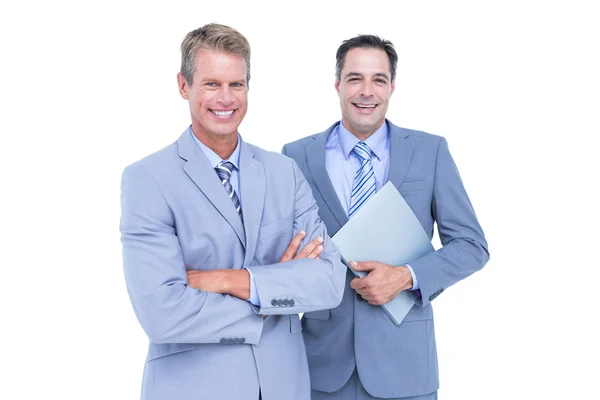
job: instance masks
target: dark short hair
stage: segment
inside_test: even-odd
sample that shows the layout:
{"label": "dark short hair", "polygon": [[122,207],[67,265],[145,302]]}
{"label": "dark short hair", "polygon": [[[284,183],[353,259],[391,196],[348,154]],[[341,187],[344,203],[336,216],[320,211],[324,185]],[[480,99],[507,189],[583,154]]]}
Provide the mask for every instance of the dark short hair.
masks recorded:
{"label": "dark short hair", "polygon": [[344,66],[345,57],[350,50],[355,48],[376,49],[382,50],[387,54],[389,61],[389,66],[391,74],[391,80],[395,80],[398,58],[398,57],[393,44],[391,41],[383,39],[375,35],[368,35],[362,34],[350,39],[344,40],[338,49],[336,55],[336,77],[339,82],[341,79],[341,72]]}

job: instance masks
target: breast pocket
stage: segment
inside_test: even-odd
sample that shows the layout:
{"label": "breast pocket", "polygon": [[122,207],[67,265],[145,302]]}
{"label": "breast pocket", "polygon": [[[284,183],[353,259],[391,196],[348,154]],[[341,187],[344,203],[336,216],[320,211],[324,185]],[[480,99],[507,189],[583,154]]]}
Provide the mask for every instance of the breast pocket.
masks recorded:
{"label": "breast pocket", "polygon": [[426,182],[425,180],[422,180],[418,181],[410,181],[404,182],[400,185],[399,190],[399,191],[404,192],[415,191],[424,190],[426,187]]}
{"label": "breast pocket", "polygon": [[263,265],[276,263],[290,244],[292,238],[294,217],[293,213],[285,217],[266,224],[260,227],[258,237],[258,243],[254,259],[255,265]]}
{"label": "breast pocket", "polygon": [[285,217],[274,221],[273,221],[261,226],[259,230],[259,241],[268,239],[286,230],[293,230],[293,213]]}

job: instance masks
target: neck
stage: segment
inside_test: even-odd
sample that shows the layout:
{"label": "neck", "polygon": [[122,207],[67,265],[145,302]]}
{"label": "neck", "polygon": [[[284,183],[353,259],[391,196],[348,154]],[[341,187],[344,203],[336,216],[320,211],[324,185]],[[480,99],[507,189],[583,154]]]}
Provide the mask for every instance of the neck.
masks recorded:
{"label": "neck", "polygon": [[365,141],[383,125],[384,121],[383,121],[373,128],[363,128],[350,125],[343,117],[342,122],[345,128],[361,141]]}
{"label": "neck", "polygon": [[237,145],[238,137],[237,133],[228,135],[216,135],[200,131],[197,134],[196,130],[192,129],[193,132],[197,139],[210,149],[216,153],[222,160],[227,160],[231,155],[235,149]]}

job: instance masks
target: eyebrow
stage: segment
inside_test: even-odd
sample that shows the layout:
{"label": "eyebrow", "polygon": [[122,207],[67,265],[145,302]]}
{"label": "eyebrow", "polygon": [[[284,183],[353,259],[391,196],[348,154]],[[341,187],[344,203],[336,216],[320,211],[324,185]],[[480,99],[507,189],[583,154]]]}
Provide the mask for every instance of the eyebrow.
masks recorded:
{"label": "eyebrow", "polygon": [[[345,79],[349,78],[350,77],[363,77],[363,75],[359,73],[355,72],[349,72],[349,73],[345,75]],[[373,76],[377,77],[381,77],[384,78],[388,80],[390,79],[388,75],[384,73],[377,73]]]}
{"label": "eyebrow", "polygon": [[376,72],[375,77],[382,77],[388,80],[390,79],[387,74],[381,73],[377,73]]}
{"label": "eyebrow", "polygon": [[344,78],[355,77],[362,77],[362,74],[354,72],[350,72],[346,74]]}
{"label": "eyebrow", "polygon": [[[201,83],[207,83],[211,82],[218,83],[223,83],[223,81],[221,79],[213,78],[208,77],[200,80]],[[229,83],[240,83],[245,84],[246,82],[245,76],[244,78],[235,79],[230,81]]]}

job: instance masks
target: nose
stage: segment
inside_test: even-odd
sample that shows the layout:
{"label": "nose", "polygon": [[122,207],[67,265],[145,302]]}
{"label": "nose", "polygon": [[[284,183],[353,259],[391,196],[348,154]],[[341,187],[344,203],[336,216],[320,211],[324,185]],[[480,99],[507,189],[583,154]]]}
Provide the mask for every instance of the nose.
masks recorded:
{"label": "nose", "polygon": [[369,97],[373,95],[373,84],[369,80],[365,80],[362,85],[361,88],[361,96],[365,97]]}
{"label": "nose", "polygon": [[233,96],[231,87],[228,86],[230,85],[222,85],[219,89],[217,100],[218,103],[224,105],[228,105],[232,103],[233,101]]}

